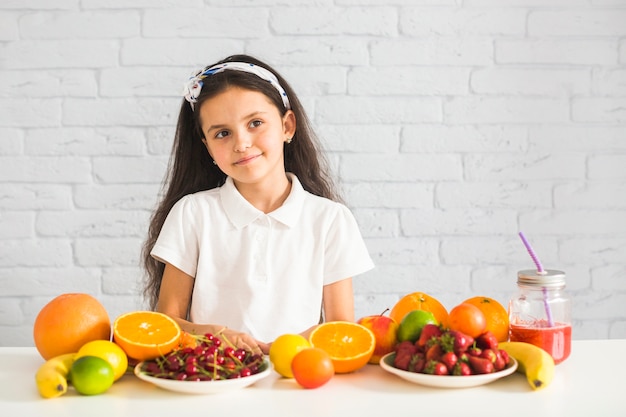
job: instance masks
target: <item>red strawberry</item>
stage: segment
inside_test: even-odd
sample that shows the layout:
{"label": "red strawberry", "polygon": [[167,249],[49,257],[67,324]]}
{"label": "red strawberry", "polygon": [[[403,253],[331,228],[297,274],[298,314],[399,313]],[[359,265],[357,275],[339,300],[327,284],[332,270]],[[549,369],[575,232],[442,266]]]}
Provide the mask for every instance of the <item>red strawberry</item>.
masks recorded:
{"label": "red strawberry", "polygon": [[481,352],[480,357],[490,360],[493,363],[495,363],[497,358],[496,352],[493,350],[489,348],[487,349],[485,349]]}
{"label": "red strawberry", "polygon": [[412,343],[408,341],[400,342],[396,347],[395,352],[396,354],[394,360],[394,367],[399,369],[408,370],[409,365],[412,357],[417,351],[417,347]]}
{"label": "red strawberry", "polygon": [[440,343],[435,343],[430,346],[426,352],[426,359],[427,361],[434,360],[438,360],[442,356],[444,352],[442,347]]}
{"label": "red strawberry", "polygon": [[486,331],[480,335],[476,338],[476,344],[479,348],[484,349],[496,349],[498,346],[498,341],[494,334],[490,331]]}
{"label": "red strawberry", "polygon": [[506,366],[505,360],[504,359],[501,353],[504,352],[501,350],[497,350],[495,354],[496,354],[496,361],[495,359],[494,365],[495,371],[499,371],[503,370]]}
{"label": "red strawberry", "polygon": [[422,373],[424,369],[426,362],[425,355],[422,353],[416,353],[412,358],[409,367],[409,371],[415,372],[418,373]]}
{"label": "red strawberry", "polygon": [[425,367],[424,369],[424,373],[428,374],[437,375],[448,375],[448,370],[446,366],[441,362],[433,360],[427,362]]}
{"label": "red strawberry", "polygon": [[498,350],[499,353],[503,360],[504,360],[505,366],[509,365],[510,361],[510,358],[507,352],[503,350]]}
{"label": "red strawberry", "polygon": [[446,352],[441,356],[440,361],[445,364],[450,374],[451,374],[455,366],[458,361],[458,357],[457,356],[454,352]]}
{"label": "red strawberry", "polygon": [[468,358],[469,364],[474,374],[486,374],[494,372],[494,364],[490,360],[483,358],[469,355]]}
{"label": "red strawberry", "polygon": [[452,375],[461,376],[468,376],[472,374],[472,371],[469,365],[465,362],[457,362],[454,367],[453,372],[452,370]]}
{"label": "red strawberry", "polygon": [[474,339],[471,337],[461,332],[453,330],[449,330],[447,333],[453,337],[453,349],[457,354],[465,351],[474,343]]}
{"label": "red strawberry", "polygon": [[426,347],[428,343],[433,337],[436,338],[440,337],[442,333],[441,328],[437,325],[428,323],[424,326],[421,331],[420,336],[416,343],[418,347],[422,348]]}
{"label": "red strawberry", "polygon": [[467,351],[467,352],[469,356],[480,357],[481,354],[483,350],[475,346],[471,346]]}

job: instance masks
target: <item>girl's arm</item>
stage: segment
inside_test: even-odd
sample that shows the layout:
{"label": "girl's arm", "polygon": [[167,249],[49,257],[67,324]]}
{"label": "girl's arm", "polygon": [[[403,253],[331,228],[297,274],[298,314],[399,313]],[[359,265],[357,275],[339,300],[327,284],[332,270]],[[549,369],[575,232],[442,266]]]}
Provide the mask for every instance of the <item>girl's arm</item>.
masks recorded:
{"label": "girl's arm", "polygon": [[249,349],[258,353],[266,353],[270,346],[256,340],[248,334],[229,329],[222,325],[212,324],[199,324],[188,321],[187,317],[194,285],[194,278],[175,267],[166,263],[160,289],[159,297],[156,310],[171,317],[180,325],[181,329],[189,333],[199,335],[210,333],[226,338],[238,347]]}
{"label": "girl's arm", "polygon": [[352,278],[348,278],[325,286],[323,290],[323,305],[325,321],[355,321],[354,308],[354,300],[352,282]]}
{"label": "girl's arm", "polygon": [[[347,278],[324,286],[323,291],[323,308],[325,321],[355,321],[354,308],[354,300],[352,282],[352,278]],[[301,333],[307,340],[312,330],[318,325],[315,325]]]}

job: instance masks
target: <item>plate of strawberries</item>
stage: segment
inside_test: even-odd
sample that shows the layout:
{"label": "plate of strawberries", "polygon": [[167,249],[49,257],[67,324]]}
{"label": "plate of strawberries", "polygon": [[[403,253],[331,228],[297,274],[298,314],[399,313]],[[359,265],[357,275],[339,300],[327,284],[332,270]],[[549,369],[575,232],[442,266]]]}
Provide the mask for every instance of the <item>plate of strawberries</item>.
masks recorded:
{"label": "plate of strawberries", "polygon": [[498,349],[498,342],[494,335],[488,331],[474,338],[455,330],[443,329],[439,325],[427,324],[422,330],[419,339],[414,342],[410,341],[404,341],[398,344],[394,351],[382,357],[379,365],[386,371],[410,382],[431,387],[446,388],[466,388],[484,385],[512,374],[517,369],[518,363],[503,350]]}

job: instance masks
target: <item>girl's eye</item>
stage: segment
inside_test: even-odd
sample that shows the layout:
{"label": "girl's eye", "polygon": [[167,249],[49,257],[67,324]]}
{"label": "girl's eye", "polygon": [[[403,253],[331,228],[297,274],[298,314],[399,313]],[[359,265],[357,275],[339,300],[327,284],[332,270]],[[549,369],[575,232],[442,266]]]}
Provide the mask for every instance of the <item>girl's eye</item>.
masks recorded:
{"label": "girl's eye", "polygon": [[261,125],[262,123],[262,121],[260,120],[254,120],[250,123],[250,127],[257,127]]}
{"label": "girl's eye", "polygon": [[215,138],[221,139],[222,138],[226,137],[229,133],[228,131],[224,130],[216,133]]}

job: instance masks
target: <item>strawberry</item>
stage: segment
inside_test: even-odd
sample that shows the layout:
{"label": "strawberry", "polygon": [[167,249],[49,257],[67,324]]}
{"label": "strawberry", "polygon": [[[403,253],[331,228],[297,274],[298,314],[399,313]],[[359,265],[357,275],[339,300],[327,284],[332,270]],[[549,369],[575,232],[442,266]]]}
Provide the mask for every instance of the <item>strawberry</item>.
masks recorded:
{"label": "strawberry", "polygon": [[471,346],[467,351],[467,352],[469,356],[480,357],[481,354],[483,350],[475,346]]}
{"label": "strawberry", "polygon": [[468,355],[468,361],[470,366],[474,374],[486,374],[494,372],[494,364],[489,360],[484,358]]}
{"label": "strawberry", "polygon": [[410,371],[418,373],[422,373],[424,369],[426,363],[426,359],[424,354],[422,353],[416,353],[412,358],[409,367],[409,371]]}
{"label": "strawberry", "polygon": [[419,348],[425,348],[430,340],[433,338],[438,338],[441,336],[442,332],[441,328],[437,325],[428,323],[424,326],[421,331],[420,336],[416,343]]}
{"label": "strawberry", "polygon": [[442,356],[444,352],[441,344],[439,343],[433,343],[428,349],[426,352],[426,359],[427,361],[434,360],[438,360]]}
{"label": "strawberry", "polygon": [[503,350],[498,350],[499,353],[503,360],[504,360],[505,366],[508,366],[510,362],[510,358],[507,352]]}
{"label": "strawberry", "polygon": [[453,372],[452,370],[452,375],[461,376],[468,376],[472,374],[472,371],[469,365],[465,362],[457,362],[454,367]]}
{"label": "strawberry", "polygon": [[445,364],[450,374],[451,374],[454,368],[458,361],[458,359],[457,355],[453,352],[446,352],[441,356],[440,361]]}
{"label": "strawberry", "polygon": [[496,349],[498,346],[498,341],[494,334],[490,331],[486,331],[480,335],[476,338],[476,344],[479,348],[484,349]]}
{"label": "strawberry", "polygon": [[502,355],[503,350],[498,350],[494,353],[496,354],[496,359],[494,363],[494,365],[495,371],[499,371],[503,370],[506,366],[505,360],[504,359]]}
{"label": "strawberry", "polygon": [[435,360],[431,360],[426,363],[426,365],[424,369],[424,373],[428,374],[437,375],[448,375],[448,370],[446,366],[441,362]]}
{"label": "strawberry", "polygon": [[490,360],[493,363],[495,363],[497,359],[497,357],[496,352],[492,349],[491,349],[487,348],[489,349],[484,349],[479,356],[486,359]]}
{"label": "strawberry", "polygon": [[474,342],[473,338],[461,332],[453,330],[449,330],[447,333],[452,337],[453,343],[453,349],[457,354],[461,352],[465,352]]}
{"label": "strawberry", "polygon": [[400,342],[396,347],[395,352],[396,354],[394,360],[394,367],[399,369],[408,370],[410,362],[412,357],[417,351],[417,347],[412,343],[408,341]]}

